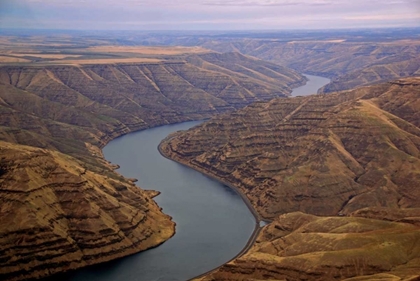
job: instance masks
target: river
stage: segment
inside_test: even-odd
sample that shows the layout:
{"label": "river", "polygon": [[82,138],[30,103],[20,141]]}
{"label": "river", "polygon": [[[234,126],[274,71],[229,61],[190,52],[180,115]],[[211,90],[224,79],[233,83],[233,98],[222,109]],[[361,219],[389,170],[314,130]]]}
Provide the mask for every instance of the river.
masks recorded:
{"label": "river", "polygon": [[[175,236],[160,246],[134,255],[98,265],[88,267],[60,276],[60,280],[83,281],[113,281],[117,280],[132,281],[151,281],[158,280],[165,281],[190,279],[219,266],[236,256],[246,245],[256,226],[256,220],[239,195],[231,189],[220,183],[207,177],[196,171],[165,158],[158,153],[157,146],[161,140],[174,131],[185,130],[202,122],[195,121],[158,127],[125,135],[110,142],[103,150],[105,158],[113,163],[121,165],[118,172],[127,177],[138,179],[137,185],[145,189],[159,190],[162,194],[154,199],[165,213],[170,215],[176,223],[176,232]],[[309,75],[305,75],[309,80],[307,84],[294,90],[292,96],[316,93],[319,88],[330,81],[326,78]]]}
{"label": "river", "polygon": [[297,88],[293,89],[293,91],[291,94],[292,97],[301,96],[305,96],[313,94],[316,94],[318,90],[319,89],[330,82],[330,79],[323,77],[306,74],[302,74],[308,78],[308,80],[306,84]]}

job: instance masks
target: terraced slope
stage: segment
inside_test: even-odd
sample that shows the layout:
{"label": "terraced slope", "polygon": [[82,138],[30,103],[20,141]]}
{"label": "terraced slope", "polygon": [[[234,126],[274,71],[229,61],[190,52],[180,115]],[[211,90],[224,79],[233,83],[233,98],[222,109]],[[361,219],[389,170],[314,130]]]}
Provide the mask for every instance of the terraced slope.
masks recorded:
{"label": "terraced slope", "polygon": [[339,36],[334,40],[294,40],[289,41],[276,38],[264,40],[256,39],[251,39],[211,40],[204,40],[199,44],[206,48],[224,52],[231,51],[237,51],[298,70],[300,72],[332,78],[332,82],[325,86],[321,91],[326,92],[332,92],[352,89],[359,86],[375,84],[384,81],[389,81],[408,76],[420,76],[420,40],[394,40],[390,37],[385,40],[371,41],[367,38],[360,39],[351,37],[341,40]]}
{"label": "terraced slope", "polygon": [[[265,227],[256,244],[248,253],[207,276],[204,280],[339,280],[359,276],[363,280],[418,280],[420,269],[420,260],[418,255],[420,218],[420,78],[407,78],[396,81],[333,94],[273,100],[269,102],[256,103],[235,112],[217,116],[199,126],[184,132],[180,132],[161,144],[162,151],[169,157],[221,180],[238,188],[248,199],[262,217],[274,220],[269,226]],[[312,215],[333,216],[321,218]],[[402,223],[390,223],[384,221],[398,221]]]}
{"label": "terraced slope", "polygon": [[104,160],[100,148],[115,137],[134,131],[165,124],[207,118],[217,113],[232,110],[253,102],[288,95],[291,86],[302,84],[306,80],[296,73],[269,63],[235,54],[207,54],[186,56],[191,62],[176,60],[148,63],[81,65],[28,64],[1,66],[0,72],[0,279],[19,280],[50,275],[54,273],[101,262],[137,252],[160,244],[175,232],[170,218],[162,213],[146,192],[137,188],[129,181],[113,171],[114,167]]}
{"label": "terraced slope", "polygon": [[[280,216],[272,223],[264,228],[257,239],[256,243],[250,251],[236,260],[225,265],[202,280],[208,281],[237,280],[353,280],[419,280],[420,248],[420,227],[409,224],[354,217],[320,217],[296,212]],[[417,216],[420,216],[420,210],[417,208]]]}
{"label": "terraced slope", "polygon": [[178,134],[162,146],[167,155],[188,165],[215,176],[236,186],[244,193],[262,216],[266,218],[273,218],[282,213],[300,211],[317,215],[327,215],[348,214],[361,208],[376,206],[395,208],[405,208],[420,207],[420,151],[419,108],[420,78],[409,78],[404,80],[328,95],[283,99],[275,99],[267,103],[256,103],[232,113],[218,116],[189,131]]}
{"label": "terraced slope", "polygon": [[1,227],[0,244],[0,280],[21,280],[46,276],[54,273],[114,259],[156,246],[168,239],[174,234],[174,224],[169,217],[161,213],[160,209],[147,193],[126,180],[109,178],[109,172],[100,174],[87,169],[83,163],[67,155],[54,151],[13,144],[0,141],[1,162],[0,167],[0,223]]}
{"label": "terraced slope", "polygon": [[[305,79],[296,73],[275,65],[232,53],[223,55],[213,54],[188,57],[194,63],[182,62],[170,62],[150,64],[96,65],[70,66],[6,66],[0,68],[0,109],[2,113],[0,120],[0,139],[11,142],[45,148],[53,148],[85,160],[86,156],[91,154],[86,149],[85,142],[101,147],[115,137],[129,132],[165,124],[208,118],[214,114],[238,108],[255,101],[268,100],[274,97],[287,95],[290,91],[290,87],[303,83]],[[227,63],[237,70],[222,67]],[[242,74],[243,69],[250,73]]]}

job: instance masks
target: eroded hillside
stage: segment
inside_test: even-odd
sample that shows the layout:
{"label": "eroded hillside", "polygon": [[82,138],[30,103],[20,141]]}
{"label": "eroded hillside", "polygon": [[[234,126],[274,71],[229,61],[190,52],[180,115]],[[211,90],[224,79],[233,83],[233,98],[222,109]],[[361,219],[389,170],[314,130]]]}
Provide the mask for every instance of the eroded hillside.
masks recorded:
{"label": "eroded hillside", "polygon": [[220,51],[236,51],[293,68],[300,72],[333,78],[331,82],[320,91],[331,92],[352,89],[356,87],[378,83],[382,81],[390,81],[398,78],[412,76],[420,76],[420,40],[402,40],[382,39],[377,41],[366,38],[357,38],[351,37],[342,39],[338,35],[332,39],[310,40],[284,40],[273,38],[268,40],[250,39],[233,39],[226,41],[203,40],[200,46]]}
{"label": "eroded hillside", "polygon": [[[63,66],[5,66],[0,68],[0,102],[2,116],[0,125],[6,127],[2,132],[2,140],[9,139],[19,143],[45,147],[47,142],[46,138],[53,139],[59,138],[85,141],[101,146],[114,137],[127,132],[170,123],[206,118],[213,114],[241,107],[254,101],[267,100],[277,96],[284,96],[291,92],[290,87],[304,83],[304,78],[296,73],[275,65],[232,53],[223,55],[214,54],[187,57],[192,63],[182,62],[149,63],[142,64]],[[29,143],[18,137],[14,128],[20,129],[18,134],[37,134],[37,143]],[[56,147],[61,144],[52,144]]]}
{"label": "eroded hillside", "polygon": [[[169,157],[221,180],[239,189],[248,199],[262,217],[275,220],[264,231],[257,244],[250,252],[221,268],[204,280],[339,280],[351,277],[390,272],[389,280],[409,278],[419,272],[419,258],[417,249],[419,240],[420,176],[420,78],[407,78],[396,81],[333,94],[273,100],[269,102],[256,103],[235,112],[218,116],[190,130],[176,134],[161,144],[162,151]],[[339,217],[321,218],[306,215],[280,215],[297,211],[314,215]],[[316,222],[300,228],[307,218]],[[351,218],[351,216],[369,218],[369,221]],[[383,221],[399,221],[405,223],[391,224]],[[290,222],[284,220],[291,216]]]}
{"label": "eroded hillside", "polygon": [[217,113],[233,110],[255,101],[267,100],[290,93],[290,87],[302,84],[306,80],[294,71],[237,54],[191,54],[180,57],[139,62],[89,64],[90,60],[72,61],[57,55],[53,56],[58,62],[49,61],[52,55],[46,55],[46,60],[17,63],[0,66],[0,214],[0,279],[19,280],[44,276],[124,256],[159,245],[174,234],[174,226],[169,217],[163,214],[147,193],[114,171],[114,167],[104,160],[100,149],[113,138],[130,132],[160,125],[207,118]]}
{"label": "eroded hillside", "polygon": [[[419,279],[420,248],[420,227],[411,224],[378,220],[356,217],[319,217],[297,212],[283,215],[276,218],[274,222],[263,228],[255,244],[248,253],[225,265],[201,280],[209,281],[236,280],[351,280],[409,280],[413,281]],[[420,210],[416,208],[415,215],[419,218]]]}
{"label": "eroded hillside", "polygon": [[420,141],[419,116],[420,78],[402,80],[335,94],[273,100],[267,103],[256,103],[232,113],[218,116],[193,129],[178,135],[163,145],[164,151],[173,158],[218,177],[240,188],[264,218],[273,218],[279,214],[295,211],[301,211],[317,215],[328,215],[347,214],[364,207],[375,206],[394,208],[420,207],[419,193],[420,175]]}
{"label": "eroded hillside", "polygon": [[117,258],[156,246],[168,239],[174,234],[174,225],[169,216],[162,214],[159,207],[145,192],[126,180],[109,178],[110,172],[97,173],[85,168],[84,163],[64,154],[54,151],[13,144],[0,141],[1,164],[0,169],[0,192],[1,196],[0,215],[1,232],[0,239],[0,276],[2,280],[20,280],[45,276],[55,273]]}

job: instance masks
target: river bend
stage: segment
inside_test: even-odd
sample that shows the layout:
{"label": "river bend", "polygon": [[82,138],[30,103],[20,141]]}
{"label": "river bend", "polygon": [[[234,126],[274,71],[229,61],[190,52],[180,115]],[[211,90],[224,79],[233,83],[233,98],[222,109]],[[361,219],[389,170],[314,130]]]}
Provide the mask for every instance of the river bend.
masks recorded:
{"label": "river bend", "polygon": [[[231,189],[220,183],[207,177],[196,171],[165,158],[158,153],[157,146],[161,140],[174,131],[185,130],[200,123],[199,121],[194,121],[154,128],[129,134],[116,139],[109,143],[103,150],[105,158],[115,164],[120,165],[119,173],[129,178],[138,178],[137,184],[144,189],[158,190],[162,193],[155,200],[165,213],[170,215],[176,223],[176,232],[175,236],[160,246],[134,255],[98,265],[88,267],[64,275],[62,280],[83,281],[113,281],[117,280],[132,281],[148,281],[159,280],[164,281],[187,280],[221,265],[236,256],[246,245],[256,226],[256,220],[239,195]],[[294,90],[291,96],[300,96],[316,93],[319,88],[328,83],[329,79],[321,77],[306,75],[309,80],[307,84]]]}

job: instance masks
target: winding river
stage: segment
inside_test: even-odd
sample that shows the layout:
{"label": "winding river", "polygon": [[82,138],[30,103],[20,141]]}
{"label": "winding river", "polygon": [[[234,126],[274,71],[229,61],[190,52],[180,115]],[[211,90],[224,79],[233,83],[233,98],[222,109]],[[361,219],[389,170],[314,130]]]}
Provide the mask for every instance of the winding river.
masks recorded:
{"label": "winding river", "polygon": [[[219,266],[233,258],[244,248],[251,236],[256,226],[256,220],[239,195],[231,189],[220,183],[207,177],[196,171],[165,158],[158,153],[157,146],[161,140],[174,131],[185,130],[200,123],[196,121],[158,127],[129,134],[116,139],[109,143],[103,150],[106,159],[122,167],[117,171],[127,177],[139,179],[137,184],[144,189],[160,190],[161,194],[155,199],[164,212],[172,216],[176,224],[176,235],[159,247],[134,255],[99,265],[92,266],[63,275],[60,280],[85,281],[109,281],[122,280],[126,281],[185,280],[192,278]],[[309,80],[307,84],[294,90],[291,96],[306,95],[316,93],[319,88],[328,83],[329,79],[321,77],[306,75]]]}

